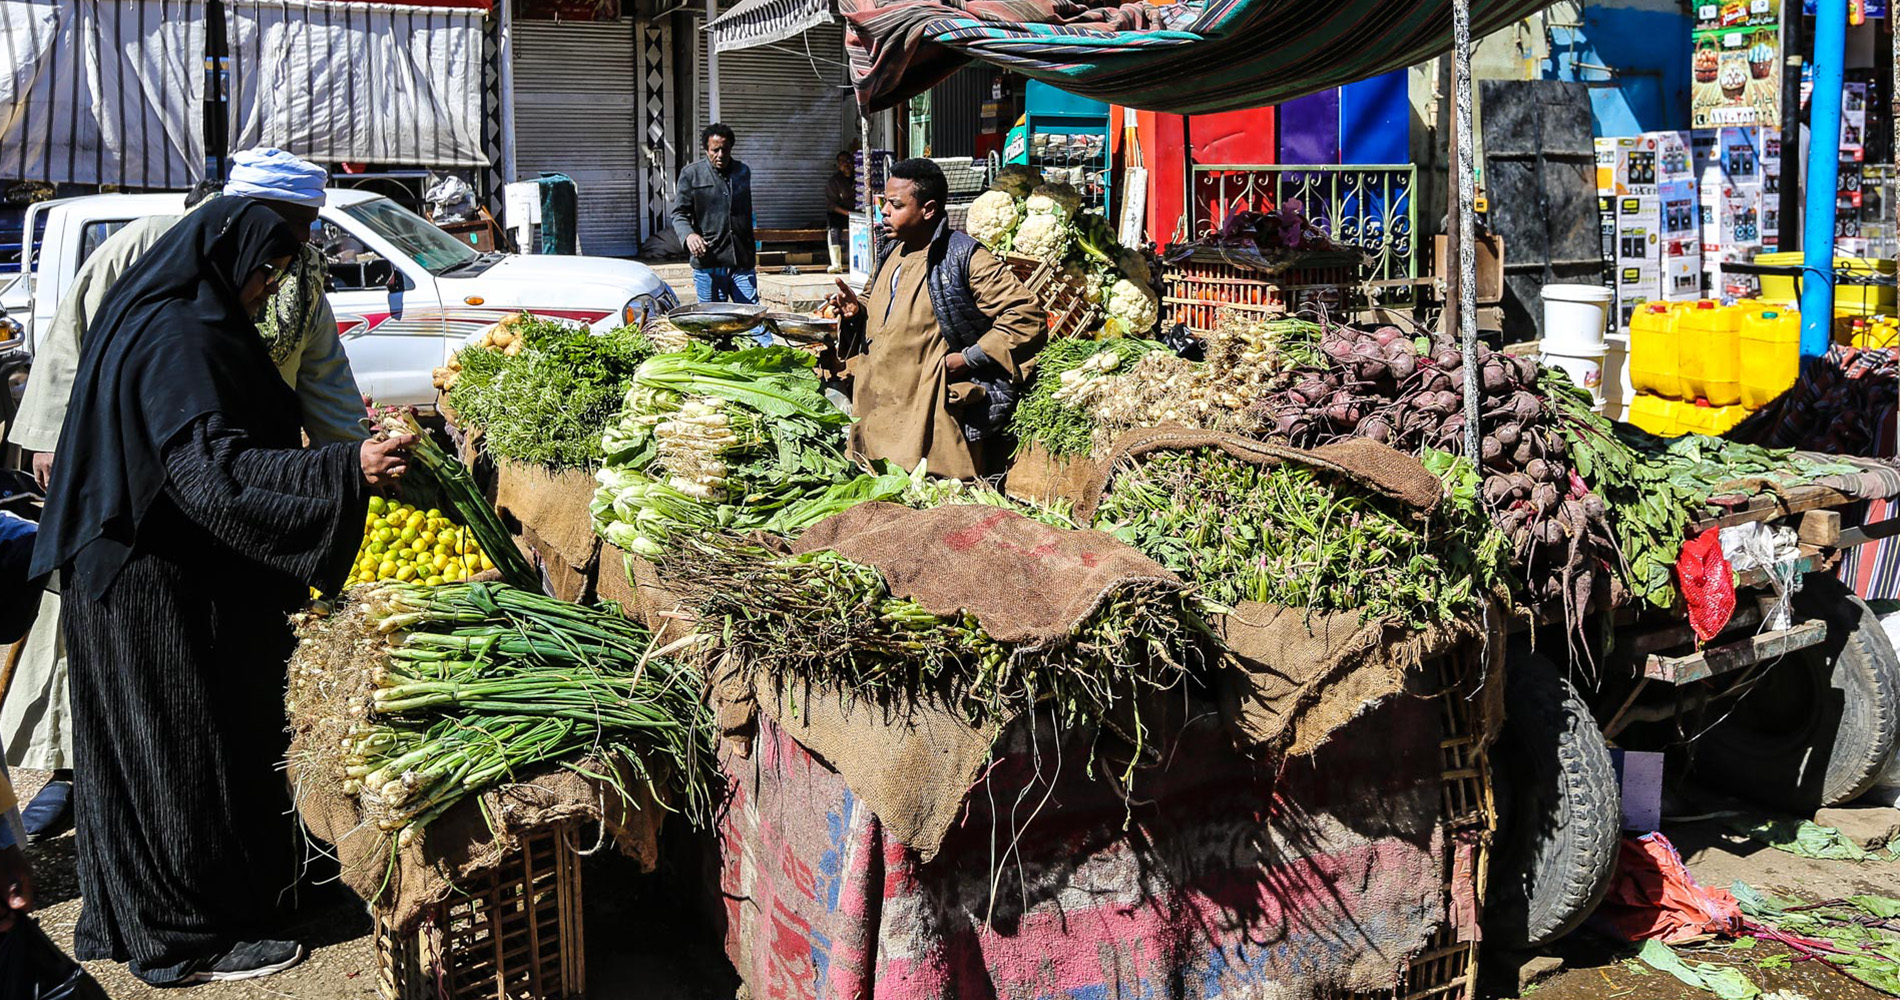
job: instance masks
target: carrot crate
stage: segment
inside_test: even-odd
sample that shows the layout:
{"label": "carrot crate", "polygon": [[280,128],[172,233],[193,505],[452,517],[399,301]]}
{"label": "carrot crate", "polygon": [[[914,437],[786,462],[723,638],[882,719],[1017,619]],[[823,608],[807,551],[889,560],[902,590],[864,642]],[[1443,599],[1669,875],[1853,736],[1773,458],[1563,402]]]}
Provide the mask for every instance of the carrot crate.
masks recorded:
{"label": "carrot crate", "polygon": [[1163,328],[1181,324],[1199,336],[1216,330],[1223,314],[1232,313],[1244,318],[1263,319],[1305,309],[1324,309],[1336,313],[1355,305],[1360,257],[1354,253],[1316,253],[1289,263],[1273,263],[1256,253],[1198,247],[1184,256],[1171,252],[1164,257],[1161,315]]}
{"label": "carrot crate", "polygon": [[1102,311],[1100,307],[1088,301],[1085,288],[1065,273],[1058,264],[1031,256],[1010,254],[1005,258],[1015,274],[1038,300],[1048,315],[1049,338],[1087,336],[1102,321]]}
{"label": "carrot crate", "polygon": [[450,898],[429,908],[414,933],[399,933],[376,913],[374,930],[378,991],[383,1000],[574,1000],[585,992],[585,979],[581,916],[582,900],[580,858],[571,846],[570,827],[555,827],[524,836],[519,849],[493,869],[460,886]]}

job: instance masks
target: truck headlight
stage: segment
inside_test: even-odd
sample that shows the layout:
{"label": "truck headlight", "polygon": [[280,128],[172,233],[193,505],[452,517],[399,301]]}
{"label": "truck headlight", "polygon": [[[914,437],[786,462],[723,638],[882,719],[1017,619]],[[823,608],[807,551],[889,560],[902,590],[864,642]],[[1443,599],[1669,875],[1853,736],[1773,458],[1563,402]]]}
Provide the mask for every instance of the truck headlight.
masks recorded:
{"label": "truck headlight", "polygon": [[[634,295],[624,306],[621,313],[622,325],[638,326],[643,325],[649,319],[663,315],[670,307],[661,296],[645,293]],[[665,295],[671,297],[670,289]]]}

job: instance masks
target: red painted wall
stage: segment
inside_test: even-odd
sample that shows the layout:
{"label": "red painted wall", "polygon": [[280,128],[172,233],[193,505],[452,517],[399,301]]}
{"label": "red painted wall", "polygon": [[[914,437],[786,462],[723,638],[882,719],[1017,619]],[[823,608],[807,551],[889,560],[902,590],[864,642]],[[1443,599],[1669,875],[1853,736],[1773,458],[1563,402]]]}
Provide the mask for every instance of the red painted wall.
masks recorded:
{"label": "red painted wall", "polygon": [[1276,112],[1273,106],[1225,113],[1189,116],[1137,111],[1138,134],[1149,175],[1147,226],[1148,238],[1164,244],[1172,241],[1184,215],[1184,148],[1191,142],[1196,164],[1271,164],[1277,162]]}

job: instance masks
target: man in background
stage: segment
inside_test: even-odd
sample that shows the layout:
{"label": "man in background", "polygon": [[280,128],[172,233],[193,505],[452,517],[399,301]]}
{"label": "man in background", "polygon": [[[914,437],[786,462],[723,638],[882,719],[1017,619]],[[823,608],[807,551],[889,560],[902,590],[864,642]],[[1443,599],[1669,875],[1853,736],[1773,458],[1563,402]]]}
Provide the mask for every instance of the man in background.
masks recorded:
{"label": "man in background", "polygon": [[828,207],[827,216],[827,228],[829,259],[828,273],[839,274],[847,273],[849,215],[856,207],[856,196],[853,183],[854,175],[853,155],[849,150],[839,152],[835,160],[835,170],[826,185]]}
{"label": "man in background", "polygon": [[735,135],[728,126],[717,122],[704,128],[701,137],[705,158],[689,165],[680,173],[671,209],[673,226],[689,253],[699,302],[734,302],[750,304],[758,302],[754,214],[750,168],[734,156]]}

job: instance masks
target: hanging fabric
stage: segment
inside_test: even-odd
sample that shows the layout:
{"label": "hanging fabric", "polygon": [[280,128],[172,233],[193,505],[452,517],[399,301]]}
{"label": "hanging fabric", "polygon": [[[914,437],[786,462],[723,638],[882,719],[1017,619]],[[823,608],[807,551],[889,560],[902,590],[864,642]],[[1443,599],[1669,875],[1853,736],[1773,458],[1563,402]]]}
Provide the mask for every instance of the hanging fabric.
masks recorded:
{"label": "hanging fabric", "polygon": [[[860,103],[873,111],[886,109],[931,87],[972,58],[999,65],[1083,96],[1146,110],[1185,113],[1221,112],[1272,104],[1423,62],[1450,51],[1452,40],[1451,0],[1210,0],[1197,4],[1106,3],[1068,0],[839,0],[839,12],[853,27],[846,46]],[[1548,0],[1480,0],[1470,5],[1474,38],[1503,27],[1545,7]],[[1191,60],[1197,72],[1183,75],[1184,60]]]}
{"label": "hanging fabric", "polygon": [[205,4],[200,0],[0,0],[0,177],[48,182],[177,189],[202,179],[206,167],[203,137]]}
{"label": "hanging fabric", "polygon": [[331,2],[324,0],[226,0],[231,84],[230,119],[232,149],[275,146],[319,162],[368,162],[451,167],[477,167],[489,164],[482,140],[483,21],[486,11],[472,0],[462,5]]}

